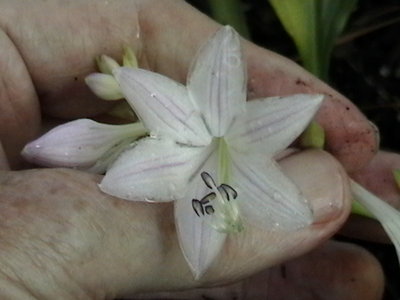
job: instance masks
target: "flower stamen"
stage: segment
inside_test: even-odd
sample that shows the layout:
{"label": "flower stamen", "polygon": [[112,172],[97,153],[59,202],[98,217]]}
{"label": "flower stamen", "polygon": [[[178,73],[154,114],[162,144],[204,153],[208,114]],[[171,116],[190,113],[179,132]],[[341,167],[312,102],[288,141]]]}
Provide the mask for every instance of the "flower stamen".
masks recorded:
{"label": "flower stamen", "polygon": [[208,172],[202,172],[201,175],[202,179],[206,186],[213,191],[205,196],[200,200],[196,199],[192,199],[192,207],[198,217],[209,215],[214,215],[215,217],[214,221],[210,225],[218,231],[227,233],[230,232],[239,232],[243,230],[243,225],[240,219],[239,211],[236,203],[231,202],[232,199],[236,199],[238,195],[237,191],[227,184],[222,184],[217,187],[214,180]]}

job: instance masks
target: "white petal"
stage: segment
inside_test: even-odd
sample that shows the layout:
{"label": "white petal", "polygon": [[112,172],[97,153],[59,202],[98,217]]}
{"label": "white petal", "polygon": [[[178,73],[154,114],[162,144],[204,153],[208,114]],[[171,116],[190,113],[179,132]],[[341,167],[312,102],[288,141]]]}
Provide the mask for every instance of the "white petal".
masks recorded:
{"label": "white petal", "polygon": [[311,224],[313,219],[311,210],[306,200],[302,195],[298,188],[285,176],[274,161],[270,160],[266,162],[263,157],[255,157],[249,158],[236,152],[234,156],[232,153],[233,167],[232,187],[236,189],[238,196],[237,200],[243,217],[248,222],[256,226],[271,229],[294,230],[302,228]]}
{"label": "white petal", "polygon": [[113,76],[108,74],[96,73],[88,75],[85,79],[86,83],[95,95],[102,99],[107,100],[116,100],[123,99],[124,97],[120,89],[119,85]]}
{"label": "white petal", "polygon": [[218,137],[223,136],[231,125],[235,117],[244,112],[245,108],[246,92],[246,74],[242,56],[239,36],[231,27],[225,26],[217,32],[205,46],[200,51],[191,71],[188,81],[188,89],[190,95],[201,111],[212,135]]}
{"label": "white petal", "polygon": [[189,147],[180,145],[170,140],[161,140],[149,138],[139,142],[134,148],[125,151],[116,161],[107,172],[100,185],[101,190],[108,194],[129,200],[144,201],[171,201],[181,197],[186,190],[188,181],[194,169],[196,169],[205,149],[201,147]]}
{"label": "white petal", "polygon": [[97,160],[95,164],[88,168],[79,168],[85,170],[86,172],[100,174],[105,174],[108,168],[114,164],[114,163],[121,154],[122,153],[127,149],[131,148],[133,143],[136,139],[135,138],[131,139],[130,138],[124,140],[116,146],[112,148],[104,154],[101,158]]}
{"label": "white petal", "polygon": [[226,138],[230,146],[237,150],[242,151],[247,149],[252,150],[261,151],[272,156],[288,147],[305,129],[322,103],[323,96],[317,95],[298,94],[292,96],[267,98],[258,100],[254,100],[247,102],[246,121],[241,124],[236,124],[228,134]]}
{"label": "white petal", "polygon": [[[126,139],[134,136],[138,131],[136,124],[122,125],[109,125],[103,124],[87,119],[80,119],[59,126],[51,130],[38,139],[27,144],[23,150],[22,155],[28,160],[35,163],[46,166],[81,167],[90,167],[110,149]],[[140,126],[143,134],[145,133],[144,128]]]}
{"label": "white petal", "polygon": [[351,180],[351,189],[357,201],[358,201],[371,213],[377,218],[382,225],[388,235],[392,241],[396,249],[397,255],[400,262],[400,212],[396,209],[374,195],[355,182]]}
{"label": "white petal", "polygon": [[214,215],[208,215],[206,214],[198,216],[195,212],[192,205],[192,200],[197,199],[199,200],[211,192],[210,188],[203,182],[200,176],[202,171],[207,171],[215,178],[216,153],[213,154],[202,167],[194,176],[184,197],[175,202],[175,218],[179,242],[184,255],[196,279],[200,278],[215,260],[222,248],[227,234],[215,230],[212,225],[214,222]]}
{"label": "white petal", "polygon": [[146,70],[129,68],[121,68],[114,72],[114,73],[128,101],[138,115],[154,136],[165,136],[181,143],[193,145],[206,145],[210,142],[211,138],[204,124],[194,106],[188,97],[186,88],[182,85],[173,81],[166,77]]}

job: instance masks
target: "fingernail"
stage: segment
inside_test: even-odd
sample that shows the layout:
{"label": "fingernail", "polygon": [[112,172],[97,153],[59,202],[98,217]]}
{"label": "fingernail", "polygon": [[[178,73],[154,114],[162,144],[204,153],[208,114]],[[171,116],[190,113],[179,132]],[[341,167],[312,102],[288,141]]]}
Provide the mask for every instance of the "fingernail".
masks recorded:
{"label": "fingernail", "polygon": [[309,202],[314,214],[314,220],[313,224],[325,223],[335,220],[344,212],[345,204],[348,199],[349,192],[348,189],[347,175],[339,163],[330,155],[324,151],[316,150],[309,150],[297,153],[281,161],[281,165],[285,172],[295,183]]}
{"label": "fingernail", "polygon": [[369,121],[370,124],[373,129],[377,143],[377,145],[380,145],[380,134],[379,129],[373,122]]}
{"label": "fingernail", "polygon": [[344,184],[338,177],[337,180],[333,179],[333,181],[337,181],[337,184],[333,185],[330,185],[327,187],[325,196],[320,198],[314,198],[311,204],[314,214],[314,220],[313,224],[318,224],[327,223],[332,221],[336,219],[343,213],[344,203],[343,199],[344,197]]}

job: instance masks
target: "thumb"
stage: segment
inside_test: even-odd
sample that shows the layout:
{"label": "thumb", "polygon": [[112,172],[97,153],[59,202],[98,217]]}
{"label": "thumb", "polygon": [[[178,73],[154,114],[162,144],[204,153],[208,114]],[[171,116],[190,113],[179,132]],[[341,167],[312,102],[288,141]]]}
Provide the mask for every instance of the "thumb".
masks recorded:
{"label": "thumb", "polygon": [[299,153],[286,158],[281,163],[284,170],[300,187],[314,209],[316,222],[311,226],[295,232],[272,231],[249,228],[243,234],[233,235],[228,238],[224,248],[211,269],[200,280],[195,281],[178,245],[173,218],[173,206],[169,203],[159,204],[125,201],[101,193],[97,186],[100,177],[72,170],[51,169],[14,172],[3,172],[0,177],[0,243],[0,267],[2,271],[0,278],[0,296],[8,296],[15,291],[40,295],[40,299],[79,299],[91,294],[95,298],[123,297],[143,292],[177,290],[222,284],[247,276],[267,267],[307,252],[333,234],[344,221],[349,211],[349,195],[346,175],[341,166],[327,153],[313,150]]}
{"label": "thumb", "polygon": [[[290,156],[282,160],[280,164],[284,171],[300,188],[312,206],[315,216],[315,221],[313,225],[299,231],[291,232],[269,231],[264,229],[250,228],[242,233],[229,236],[222,252],[212,267],[199,281],[195,281],[181,254],[174,231],[161,233],[164,244],[158,246],[164,257],[151,273],[150,277],[144,281],[144,290],[151,291],[185,289],[202,286],[210,286],[222,284],[248,276],[268,267],[305,253],[331,236],[341,225],[345,220],[349,212],[350,199],[347,183],[347,176],[338,162],[325,152],[310,150]],[[142,260],[147,261],[152,258],[143,253]],[[166,243],[169,247],[165,248]]]}

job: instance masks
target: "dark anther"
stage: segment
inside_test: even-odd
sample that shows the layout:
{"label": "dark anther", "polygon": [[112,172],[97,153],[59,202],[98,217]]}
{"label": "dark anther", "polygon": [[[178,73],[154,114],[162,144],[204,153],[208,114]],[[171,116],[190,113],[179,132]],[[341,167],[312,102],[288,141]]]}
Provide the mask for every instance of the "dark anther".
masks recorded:
{"label": "dark anther", "polygon": [[[211,203],[216,197],[215,192],[211,192],[203,197],[201,200],[196,199],[192,199],[192,205],[193,209],[198,217],[206,215],[204,214],[210,215],[214,213],[215,211]],[[218,188],[217,186],[218,191],[222,196],[222,197],[228,201],[232,199],[236,199],[238,195],[237,191],[230,186],[226,184],[221,184]],[[215,189],[216,185],[214,180],[209,173],[205,172],[201,172],[201,177],[206,186],[211,189]]]}
{"label": "dark anther", "polygon": [[211,201],[213,201],[216,197],[215,193],[213,192],[210,193],[203,197],[200,201],[203,205],[207,204]]}
{"label": "dark anther", "polygon": [[208,188],[212,189],[214,185],[215,186],[216,186],[215,182],[209,173],[205,172],[202,172],[201,175],[201,177],[203,181],[206,185]]}
{"label": "dark anther", "polygon": [[214,208],[210,205],[209,205],[205,207],[205,210],[206,214],[210,215],[214,213]]}
{"label": "dark anther", "polygon": [[203,206],[199,200],[195,199],[192,200],[192,205],[193,209],[198,216],[200,217],[200,215],[204,215],[204,210]]}
{"label": "dark anther", "polygon": [[221,194],[223,193],[225,194],[225,198],[229,201],[232,199],[236,199],[238,195],[237,191],[230,186],[226,184],[221,184],[218,188],[218,189]]}
{"label": "dark anther", "polygon": [[193,199],[192,202],[192,206],[195,212],[198,216],[207,214],[208,215],[212,214],[214,211],[214,209],[210,203],[210,201],[214,200],[216,196],[214,192],[212,192],[203,197],[201,200]]}

